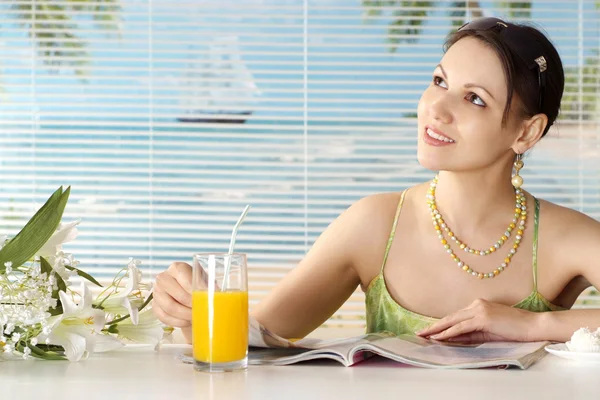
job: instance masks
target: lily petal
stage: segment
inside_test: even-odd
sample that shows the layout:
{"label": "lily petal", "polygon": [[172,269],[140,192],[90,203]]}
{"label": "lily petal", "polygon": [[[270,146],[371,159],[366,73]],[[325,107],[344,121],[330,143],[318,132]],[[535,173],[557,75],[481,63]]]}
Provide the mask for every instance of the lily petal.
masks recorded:
{"label": "lily petal", "polygon": [[63,316],[72,315],[78,314],[77,313],[79,309],[76,303],[72,300],[70,296],[65,293],[64,291],[60,291],[59,293],[59,297],[63,308]]}
{"label": "lily petal", "polygon": [[162,324],[155,316],[151,309],[147,309],[139,314],[139,321],[137,325],[134,325],[133,322],[129,319],[122,322],[117,325],[119,336],[135,342],[157,345],[163,337],[164,331]]}
{"label": "lily petal", "polygon": [[50,337],[50,341],[54,344],[62,346],[65,351],[65,355],[69,361],[79,361],[83,356],[86,351],[86,339],[79,335],[69,332],[61,327],[56,329]]}
{"label": "lily petal", "polygon": [[124,344],[112,335],[104,334],[95,335],[95,341],[94,352],[105,352],[114,350],[124,346]]}
{"label": "lily petal", "polygon": [[78,231],[76,227],[82,220],[77,220],[67,224],[62,224],[59,227],[42,247],[37,254],[46,258],[54,256],[57,251],[61,248],[63,243],[69,242],[75,239],[78,235]]}

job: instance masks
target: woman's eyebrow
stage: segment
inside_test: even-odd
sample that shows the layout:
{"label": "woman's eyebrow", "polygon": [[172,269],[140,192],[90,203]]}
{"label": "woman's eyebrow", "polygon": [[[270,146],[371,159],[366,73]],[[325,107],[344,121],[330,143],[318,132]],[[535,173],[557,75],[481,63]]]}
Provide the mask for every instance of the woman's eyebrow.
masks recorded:
{"label": "woman's eyebrow", "polygon": [[[494,96],[484,87],[480,85],[472,83],[468,83],[463,86],[466,88],[470,88],[475,87],[480,89],[484,91],[494,100],[496,100]],[[440,69],[444,78],[448,79],[447,75],[441,63],[435,67]]]}

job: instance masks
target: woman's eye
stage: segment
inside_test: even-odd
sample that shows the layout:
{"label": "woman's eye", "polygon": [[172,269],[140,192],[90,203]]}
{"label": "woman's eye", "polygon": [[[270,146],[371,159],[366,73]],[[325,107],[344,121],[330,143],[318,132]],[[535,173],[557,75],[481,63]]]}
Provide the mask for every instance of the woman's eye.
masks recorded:
{"label": "woman's eye", "polygon": [[485,107],[486,105],[484,101],[479,96],[474,93],[472,93],[467,96],[467,100],[472,103],[478,106]]}
{"label": "woman's eye", "polygon": [[434,85],[439,86],[443,88],[447,88],[447,86],[445,82],[442,78],[438,76],[434,76],[433,79],[433,81]]}
{"label": "woman's eye", "polygon": [[[468,101],[475,105],[482,107],[486,107],[486,103],[481,99],[481,97],[474,93],[470,93],[466,98]],[[447,89],[447,85],[443,78],[439,76],[434,75],[433,78],[433,84],[436,86]]]}

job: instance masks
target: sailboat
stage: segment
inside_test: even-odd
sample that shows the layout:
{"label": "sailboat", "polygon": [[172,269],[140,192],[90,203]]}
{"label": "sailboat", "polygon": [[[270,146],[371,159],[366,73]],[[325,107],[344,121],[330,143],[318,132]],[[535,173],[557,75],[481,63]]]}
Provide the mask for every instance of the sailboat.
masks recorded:
{"label": "sailboat", "polygon": [[253,112],[253,107],[260,92],[254,81],[254,77],[244,62],[239,51],[238,38],[234,36],[218,37],[210,44],[203,57],[194,60],[189,63],[183,79],[181,91],[185,94],[180,103],[183,109],[183,114],[177,117],[177,121],[189,123],[244,123]]}

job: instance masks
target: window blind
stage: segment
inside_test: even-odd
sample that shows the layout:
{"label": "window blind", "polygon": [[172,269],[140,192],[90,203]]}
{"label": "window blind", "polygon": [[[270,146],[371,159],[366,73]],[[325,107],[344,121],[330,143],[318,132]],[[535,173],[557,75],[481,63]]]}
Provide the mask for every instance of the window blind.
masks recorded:
{"label": "window blind", "polygon": [[[523,173],[527,189],[536,195],[600,218],[599,113],[598,107],[600,28],[597,1],[537,1],[533,2],[300,0],[193,1],[145,0],[70,1],[62,0],[5,0],[0,6],[0,228],[12,235],[59,185],[72,185],[72,194],[64,220],[81,218],[80,237],[68,247],[89,271],[108,279],[132,256],[142,260],[150,278],[176,260],[190,261],[193,252],[226,251],[233,225],[246,204],[253,207],[238,235],[236,250],[248,253],[252,305],[261,299],[303,256],[321,232],[343,210],[363,196],[382,191],[396,191],[431,178],[431,173],[422,169],[416,161],[416,104],[442,54],[442,44],[448,32],[475,16],[500,16],[516,21],[534,20],[556,43],[566,68],[567,84],[560,122],[531,154]],[[364,296],[358,290],[330,320],[328,326],[364,326]],[[595,304],[593,295],[581,296],[579,306]]]}

